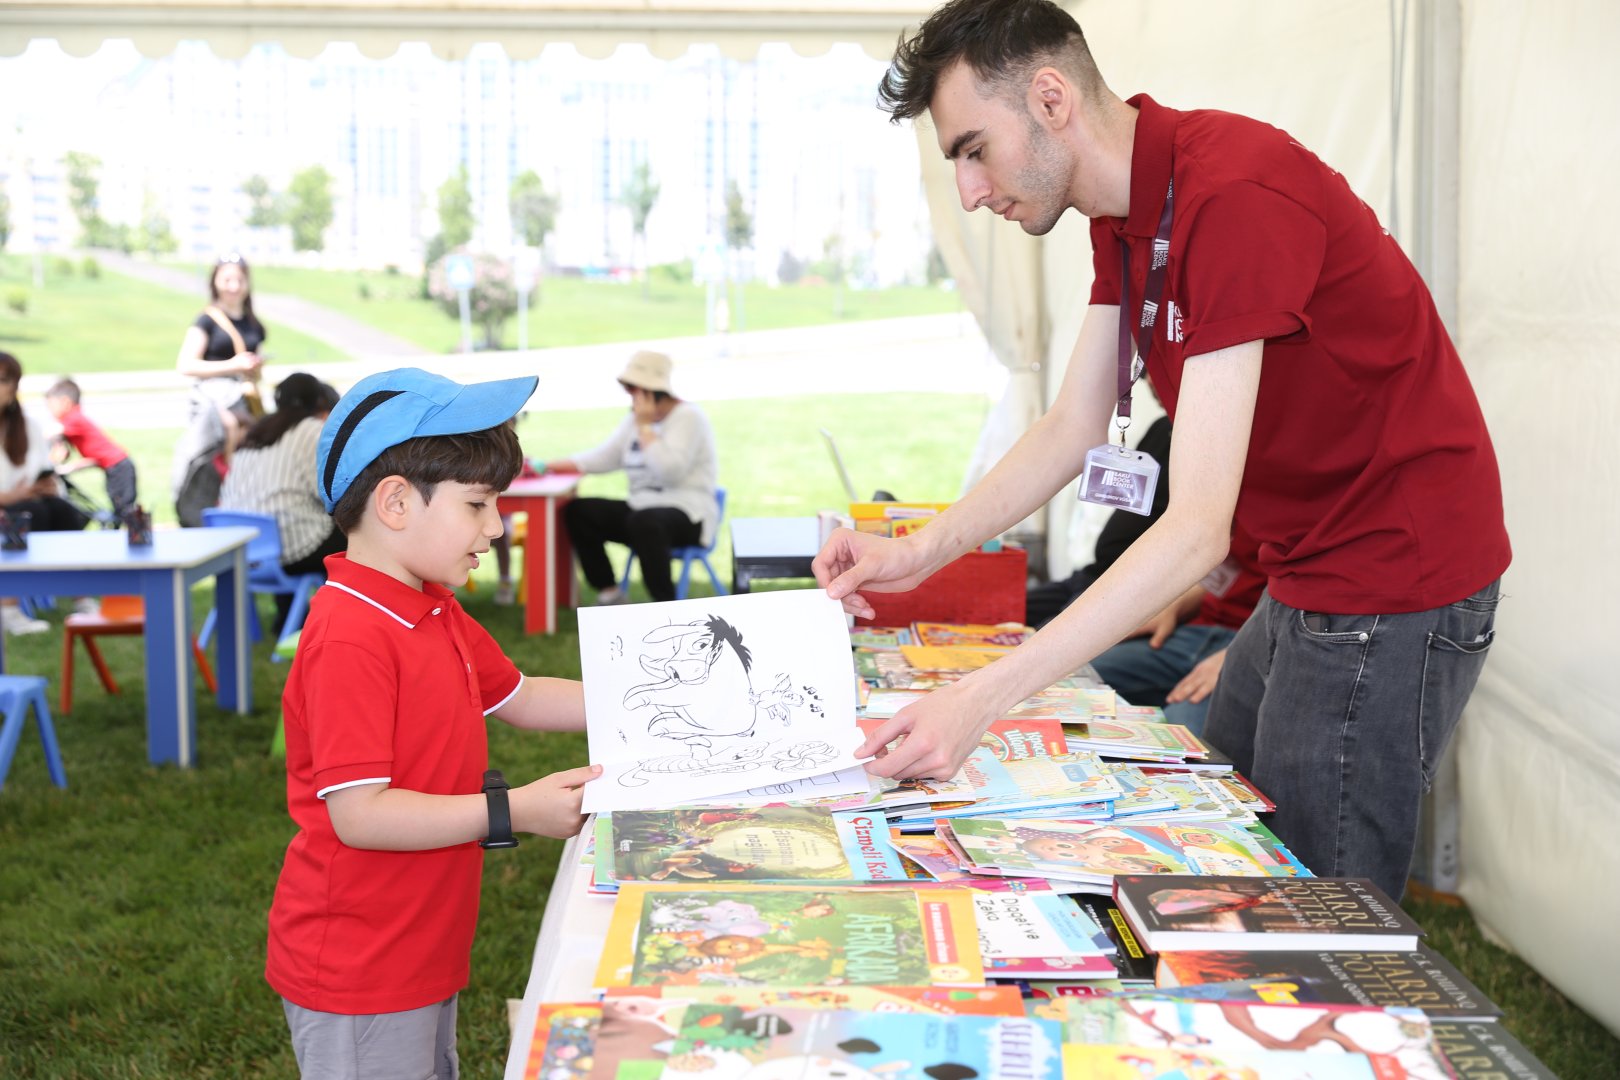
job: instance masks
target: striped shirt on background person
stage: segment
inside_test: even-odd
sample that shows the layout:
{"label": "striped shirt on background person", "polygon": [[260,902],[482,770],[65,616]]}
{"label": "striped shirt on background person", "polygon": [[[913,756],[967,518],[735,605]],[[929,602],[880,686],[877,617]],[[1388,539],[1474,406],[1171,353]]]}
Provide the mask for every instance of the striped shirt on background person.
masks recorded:
{"label": "striped shirt on background person", "polygon": [[316,468],[317,446],[323,422],[319,417],[308,417],[285,432],[272,446],[240,449],[234,453],[222,487],[220,502],[221,508],[270,515],[277,521],[281,540],[283,566],[311,554],[331,532],[332,522],[324,508],[317,483]]}

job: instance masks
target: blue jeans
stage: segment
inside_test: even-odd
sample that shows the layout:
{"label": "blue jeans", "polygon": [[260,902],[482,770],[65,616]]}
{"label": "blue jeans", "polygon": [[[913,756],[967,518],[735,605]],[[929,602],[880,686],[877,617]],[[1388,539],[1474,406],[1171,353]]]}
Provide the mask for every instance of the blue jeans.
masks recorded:
{"label": "blue jeans", "polygon": [[1150,646],[1147,637],[1127,639],[1100,654],[1091,662],[1100,677],[1130,704],[1163,706],[1168,722],[1184,724],[1195,734],[1201,734],[1213,695],[1198,703],[1186,702],[1166,705],[1166,696],[1199,662],[1229,645],[1238,632],[1223,626],[1186,624],[1178,627],[1156,650]]}
{"label": "blue jeans", "polygon": [[1403,893],[1415,845],[1421,799],[1480,674],[1493,639],[1499,581],[1458,602],[1428,611],[1390,615],[1339,615],[1303,612],[1265,596],[1231,645],[1212,703],[1205,736],[1279,805],[1269,825],[1314,874],[1370,878],[1397,901]]}

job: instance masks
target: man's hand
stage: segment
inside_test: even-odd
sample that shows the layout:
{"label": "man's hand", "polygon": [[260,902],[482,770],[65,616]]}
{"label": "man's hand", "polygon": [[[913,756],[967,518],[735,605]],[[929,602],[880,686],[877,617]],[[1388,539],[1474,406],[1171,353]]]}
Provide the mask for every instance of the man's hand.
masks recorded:
{"label": "man's hand", "polygon": [[1199,662],[1166,696],[1167,703],[1174,704],[1184,702],[1199,703],[1205,700],[1213,691],[1224,663],[1224,658],[1227,650],[1222,649]]}
{"label": "man's hand", "polygon": [[904,592],[914,588],[931,573],[923,552],[913,537],[893,539],[841,528],[834,531],[812,564],[812,572],[831,597],[842,601],[845,612],[863,618],[872,618],[875,613],[870,603],[857,589],[865,586],[876,592]]}
{"label": "man's hand", "polygon": [[[878,728],[856,752],[856,756],[881,755],[865,766],[871,775],[900,779],[924,777],[945,779],[954,776],[978,744],[979,738],[995,716],[975,701],[972,689],[962,681],[941,688],[905,707]],[[886,751],[887,744],[903,734],[906,738],[896,747]]]}
{"label": "man's hand", "polygon": [[594,765],[555,773],[509,791],[508,799],[514,831],[564,839],[576,835],[584,824],[584,817],[581,812],[582,786],[601,775],[601,766]]}
{"label": "man's hand", "polygon": [[1147,636],[1151,648],[1158,649],[1173,633],[1178,625],[1175,608],[1173,606],[1160,612],[1131,635],[1133,638]]}

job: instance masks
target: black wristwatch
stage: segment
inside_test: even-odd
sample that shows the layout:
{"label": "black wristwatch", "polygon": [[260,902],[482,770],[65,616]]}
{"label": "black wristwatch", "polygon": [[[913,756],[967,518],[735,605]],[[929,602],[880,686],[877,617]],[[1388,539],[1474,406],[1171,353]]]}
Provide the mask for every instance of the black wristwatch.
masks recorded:
{"label": "black wristwatch", "polygon": [[512,831],[508,793],[509,787],[501,771],[492,769],[485,772],[482,790],[486,798],[488,809],[488,835],[479,843],[485,849],[498,848],[515,848],[519,843]]}

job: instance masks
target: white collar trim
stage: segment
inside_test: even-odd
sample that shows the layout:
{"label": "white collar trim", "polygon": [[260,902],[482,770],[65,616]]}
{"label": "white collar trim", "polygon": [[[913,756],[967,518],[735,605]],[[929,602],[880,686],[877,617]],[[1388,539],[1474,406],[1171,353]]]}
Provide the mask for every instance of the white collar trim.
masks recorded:
{"label": "white collar trim", "polygon": [[415,624],[409,622],[384,605],[349,586],[329,580],[324,585],[343,591],[376,608],[409,629],[415,629]]}

